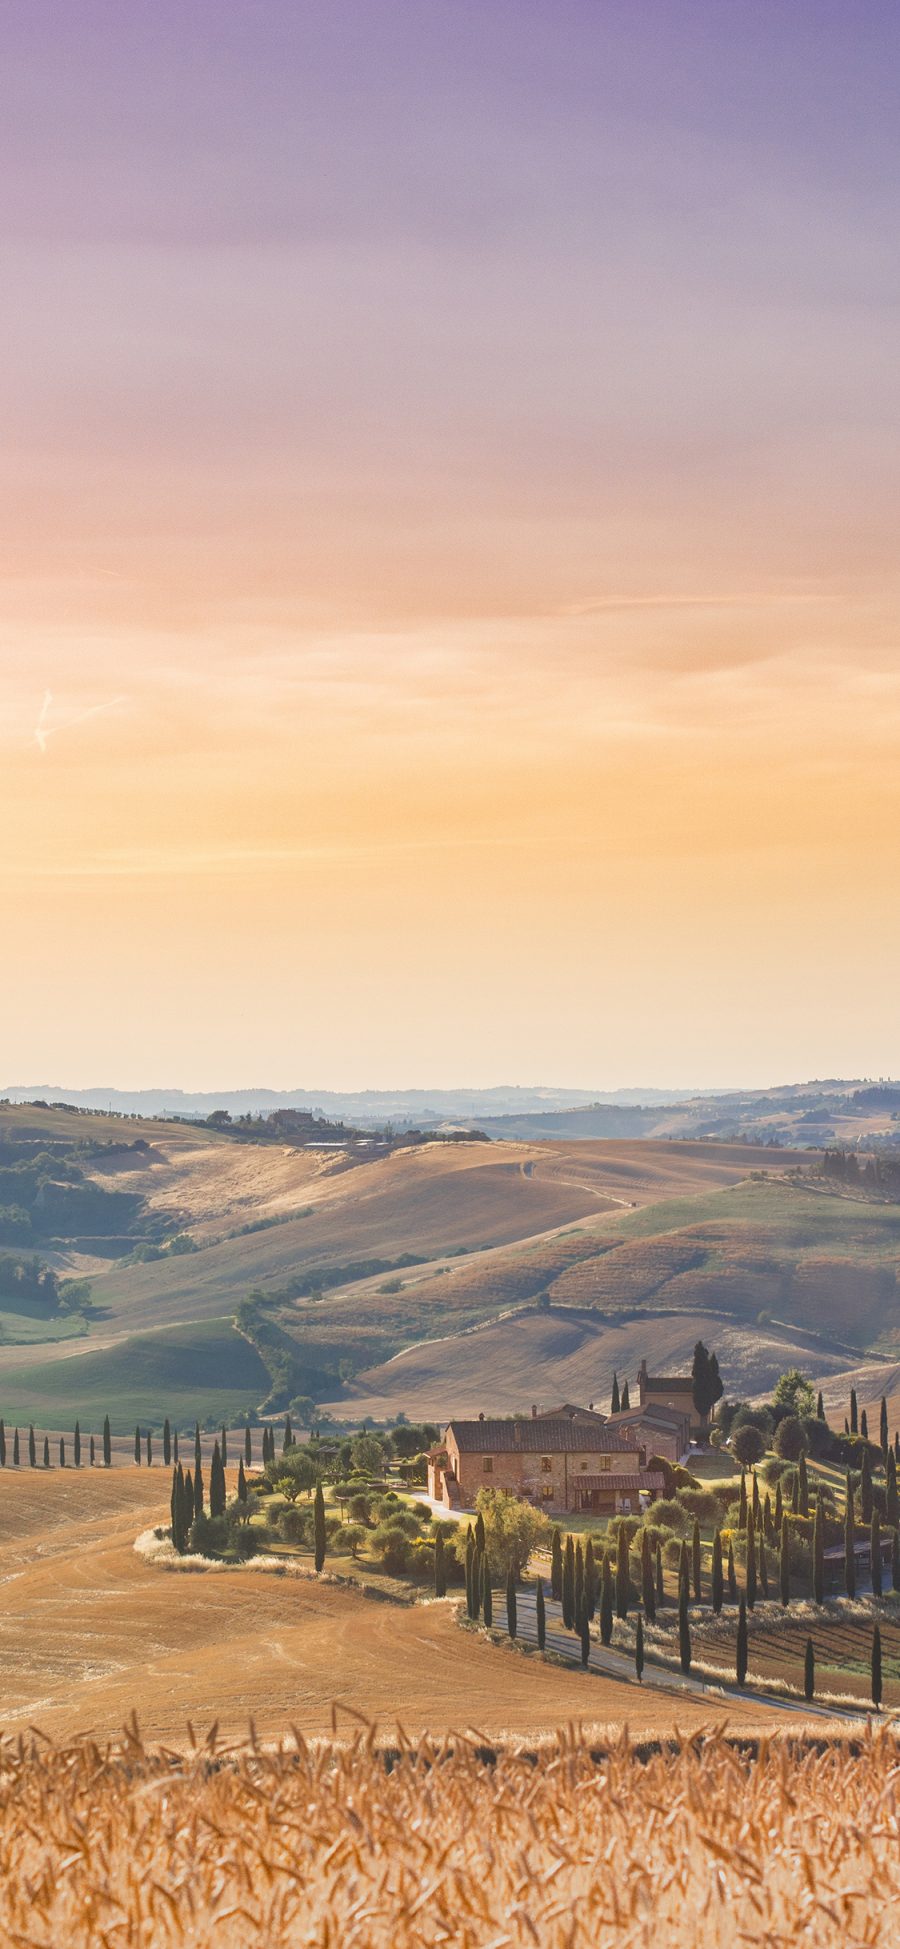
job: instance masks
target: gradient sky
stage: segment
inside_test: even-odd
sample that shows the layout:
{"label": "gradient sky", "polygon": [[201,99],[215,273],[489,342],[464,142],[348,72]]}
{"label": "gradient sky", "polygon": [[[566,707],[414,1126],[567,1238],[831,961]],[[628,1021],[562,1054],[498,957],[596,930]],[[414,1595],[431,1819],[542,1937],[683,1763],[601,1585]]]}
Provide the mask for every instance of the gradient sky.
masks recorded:
{"label": "gradient sky", "polygon": [[0,883],[4,910],[0,1082],[344,1087],[502,1082],[711,1084],[900,1071],[898,508],[900,11],[892,0],[618,0],[0,0],[0,575]]}

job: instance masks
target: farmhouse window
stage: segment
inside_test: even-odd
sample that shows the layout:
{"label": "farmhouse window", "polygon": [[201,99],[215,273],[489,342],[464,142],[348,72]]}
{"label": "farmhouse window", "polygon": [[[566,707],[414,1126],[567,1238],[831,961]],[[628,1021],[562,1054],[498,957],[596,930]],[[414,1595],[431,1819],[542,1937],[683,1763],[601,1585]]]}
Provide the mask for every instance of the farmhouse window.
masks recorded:
{"label": "farmhouse window", "polygon": [[601,1472],[609,1472],[611,1469],[612,1457],[609,1455],[600,1455],[600,1468]]}
{"label": "farmhouse window", "polygon": [[587,1472],[589,1464],[585,1459],[580,1464],[580,1470],[583,1472]]}
{"label": "farmhouse window", "polygon": [[553,1496],[553,1487],[551,1483],[542,1484],[541,1492],[543,1500],[552,1500]]}
{"label": "farmhouse window", "polygon": [[493,1473],[493,1458],[489,1456],[483,1456],[483,1471],[486,1473]]}
{"label": "farmhouse window", "polygon": [[541,1457],[541,1471],[544,1473],[548,1473],[552,1472],[552,1459],[547,1456]]}

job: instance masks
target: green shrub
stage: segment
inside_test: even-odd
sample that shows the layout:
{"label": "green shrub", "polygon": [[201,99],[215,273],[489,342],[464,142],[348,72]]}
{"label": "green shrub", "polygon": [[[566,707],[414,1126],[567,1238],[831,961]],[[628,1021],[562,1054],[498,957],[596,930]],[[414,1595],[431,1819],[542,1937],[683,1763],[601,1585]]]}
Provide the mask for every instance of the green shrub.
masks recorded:
{"label": "green shrub", "polygon": [[654,1528],[662,1528],[672,1534],[685,1535],[691,1527],[693,1519],[680,1499],[669,1499],[661,1498],[650,1505],[645,1514],[645,1523]]}

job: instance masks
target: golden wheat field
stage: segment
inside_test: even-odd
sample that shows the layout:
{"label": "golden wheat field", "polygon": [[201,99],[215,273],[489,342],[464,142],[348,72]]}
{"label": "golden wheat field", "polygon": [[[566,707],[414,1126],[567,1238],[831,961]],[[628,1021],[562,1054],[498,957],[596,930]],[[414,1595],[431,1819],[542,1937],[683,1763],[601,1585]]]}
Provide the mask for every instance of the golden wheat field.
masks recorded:
{"label": "golden wheat field", "polygon": [[[703,1724],[710,1715],[705,1702],[493,1648],[484,1638],[458,1629],[452,1601],[411,1605],[374,1601],[334,1582],[299,1582],[248,1566],[175,1574],[150,1563],[133,1549],[137,1532],[167,1519],[168,1479],[162,1470],[0,1472],[0,1669],[0,1730],[19,1736],[35,1725],[57,1740],[88,1732],[102,1739],[114,1736],[135,1710],[148,1738],[183,1746],[187,1720],[206,1730],[216,1719],[229,1738],[241,1738],[253,1718],[261,1737],[274,1740],[292,1722],[308,1737],[330,1734],[336,1709],[342,1733],[360,1713],[389,1728],[399,1721],[410,1731],[478,1728],[494,1738],[505,1732],[529,1737],[569,1719],[630,1725],[640,1733]],[[786,1715],[749,1696],[729,1701],[729,1720],[743,1732],[782,1722]]]}
{"label": "golden wheat field", "polygon": [[278,1750],[217,1752],[214,1742],[186,1757],[146,1750],[136,1736],[111,1749],[80,1741],[67,1746],[6,1742],[0,1758],[0,1936],[23,1949],[164,1949],[165,1945],[246,1949],[430,1949],[452,1944],[454,1949],[589,1949],[613,1939],[622,1949],[695,1943],[840,1946],[893,1944],[900,1907],[900,1745],[886,1732],[852,1746],[786,1738],[743,1750],[715,1731],[653,1750],[634,1750],[625,1738],[599,1749],[568,1732],[533,1748],[486,1751],[464,1741],[408,1743],[387,1765],[370,1732],[350,1748],[289,1738]]}

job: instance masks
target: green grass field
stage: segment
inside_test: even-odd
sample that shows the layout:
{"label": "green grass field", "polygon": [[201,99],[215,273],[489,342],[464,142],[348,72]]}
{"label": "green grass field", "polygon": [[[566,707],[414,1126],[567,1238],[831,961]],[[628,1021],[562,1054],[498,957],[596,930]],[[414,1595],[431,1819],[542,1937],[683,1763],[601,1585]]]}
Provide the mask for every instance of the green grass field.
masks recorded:
{"label": "green grass field", "polygon": [[112,1347],[80,1353],[47,1364],[13,1369],[0,1380],[0,1411],[9,1425],[33,1420],[51,1427],[70,1427],[77,1417],[84,1428],[97,1427],[109,1412],[113,1433],[129,1433],[136,1423],[157,1428],[166,1414],[179,1426],[213,1415],[224,1421],[254,1407],[269,1389],[269,1375],[253,1348],[237,1333],[227,1318],[137,1335]]}

